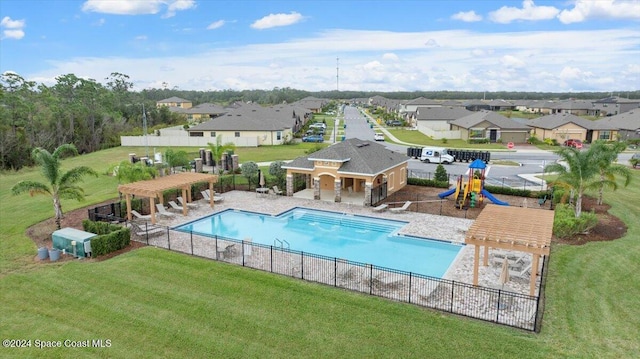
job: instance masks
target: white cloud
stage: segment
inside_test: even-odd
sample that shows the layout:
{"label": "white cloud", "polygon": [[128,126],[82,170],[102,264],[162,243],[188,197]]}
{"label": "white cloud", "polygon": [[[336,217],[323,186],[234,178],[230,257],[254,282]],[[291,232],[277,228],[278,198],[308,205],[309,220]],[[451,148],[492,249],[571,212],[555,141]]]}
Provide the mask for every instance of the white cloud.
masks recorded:
{"label": "white cloud", "polygon": [[[638,76],[637,59],[640,55],[640,29],[611,30],[492,33],[465,31],[404,32],[348,30],[332,30],[316,34],[312,37],[292,39],[285,42],[229,47],[216,47],[207,51],[183,51],[180,56],[139,58],[128,57],[90,58],[71,58],[47,62],[52,65],[47,71],[24,75],[31,80],[51,78],[66,73],[75,73],[98,79],[108,76],[110,68],[130,76],[137,90],[148,88],[158,83],[167,82],[182,89],[196,90],[225,89],[270,89],[274,87],[288,87],[313,91],[336,89],[336,57],[340,56],[340,90],[412,91],[417,90],[454,90],[465,91],[494,90],[549,91],[556,92],[578,89],[585,91],[608,91],[613,87],[598,79],[617,79],[614,87],[622,91],[637,90]],[[423,39],[438,39],[439,47],[430,49],[425,48]],[[593,43],[606,44],[604,51],[593,51]],[[149,46],[170,46],[167,44],[152,42]],[[276,54],[287,54],[283,58]]]}
{"label": "white cloud", "polygon": [[566,24],[585,21],[591,19],[633,19],[640,20],[640,1],[601,0],[597,1],[587,0],[576,0],[574,8],[569,10],[564,10],[557,16],[561,22]]}
{"label": "white cloud", "polygon": [[450,17],[455,20],[459,20],[465,22],[477,22],[482,20],[482,16],[475,13],[475,11],[469,11],[465,12],[460,12],[455,14]]}
{"label": "white cloud", "polygon": [[103,18],[100,19],[92,24],[94,26],[103,26],[106,22],[107,21]]}
{"label": "white cloud", "polygon": [[0,27],[4,28],[3,29],[2,34],[2,39],[14,39],[18,40],[21,39],[26,35],[23,29],[26,25],[25,20],[12,20],[10,17],[6,16],[0,21]]}
{"label": "white cloud", "polygon": [[305,18],[302,15],[296,12],[292,12],[288,14],[278,13],[280,14],[270,14],[258,20],[251,24],[251,28],[262,30],[274,27],[287,26],[292,25],[301,21]]}
{"label": "white cloud", "polygon": [[225,25],[225,20],[220,20],[213,22],[207,26],[207,30],[210,30],[217,29]]}
{"label": "white cloud", "polygon": [[518,58],[514,56],[510,55],[506,55],[502,57],[501,62],[505,67],[512,68],[521,68],[526,66],[525,62]]}
{"label": "white cloud", "polygon": [[139,35],[135,37],[135,40],[141,41],[145,41],[149,38],[145,35]]}
{"label": "white cloud", "polygon": [[529,21],[548,20],[555,18],[558,14],[560,10],[552,6],[536,6],[533,0],[524,0],[522,3],[522,8],[504,6],[497,10],[489,13],[489,19],[494,22],[503,24],[507,24],[514,21],[523,20]]}
{"label": "white cloud", "polygon": [[156,14],[160,12],[163,7],[167,6],[167,12],[162,18],[175,17],[176,11],[187,10],[195,7],[195,0],[151,0],[141,1],[119,0],[87,0],[82,6],[82,10],[86,12],[92,12],[119,15],[141,15]]}

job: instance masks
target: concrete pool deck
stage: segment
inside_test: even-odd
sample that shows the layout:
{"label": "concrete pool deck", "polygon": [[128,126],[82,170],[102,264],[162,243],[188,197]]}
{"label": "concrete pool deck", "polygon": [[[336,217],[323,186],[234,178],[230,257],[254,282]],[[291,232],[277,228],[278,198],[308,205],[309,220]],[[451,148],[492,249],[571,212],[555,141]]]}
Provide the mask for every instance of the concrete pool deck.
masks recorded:
{"label": "concrete pool deck", "polygon": [[[407,211],[398,213],[388,211],[382,212],[374,212],[371,207],[365,207],[348,203],[338,203],[326,201],[273,195],[259,196],[252,192],[240,191],[233,191],[222,194],[224,201],[216,203],[212,210],[204,200],[196,201],[197,206],[189,209],[188,215],[184,216],[180,213],[174,212],[175,216],[171,217],[159,216],[158,225],[173,227],[227,209],[235,209],[276,215],[296,207],[303,207],[352,214],[405,221],[409,223],[400,230],[400,234],[429,238],[457,243],[463,243],[466,232],[472,224],[473,220],[419,213]],[[512,277],[503,287],[499,280],[501,267],[491,265],[491,259],[488,267],[480,266],[479,271],[479,285],[528,295],[529,291],[529,285],[528,276],[521,278]],[[443,278],[469,284],[473,284],[473,246],[463,246],[462,250]],[[531,261],[529,255],[513,251],[512,255]],[[539,289],[539,275],[536,296]]]}

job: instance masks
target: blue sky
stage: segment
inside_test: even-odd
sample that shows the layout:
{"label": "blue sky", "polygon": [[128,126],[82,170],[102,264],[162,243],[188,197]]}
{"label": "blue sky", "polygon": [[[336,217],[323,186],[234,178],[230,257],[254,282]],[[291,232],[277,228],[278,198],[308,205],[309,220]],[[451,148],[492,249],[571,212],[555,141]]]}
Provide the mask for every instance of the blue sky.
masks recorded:
{"label": "blue sky", "polygon": [[640,0],[503,1],[320,1],[112,0],[63,1],[1,0],[0,5],[0,72],[13,71],[30,80],[51,85],[57,76],[70,73],[102,82],[112,71],[129,75],[137,90],[166,87],[186,90],[263,89],[286,87],[312,91],[333,90],[392,91],[436,90],[463,91],[640,91]]}

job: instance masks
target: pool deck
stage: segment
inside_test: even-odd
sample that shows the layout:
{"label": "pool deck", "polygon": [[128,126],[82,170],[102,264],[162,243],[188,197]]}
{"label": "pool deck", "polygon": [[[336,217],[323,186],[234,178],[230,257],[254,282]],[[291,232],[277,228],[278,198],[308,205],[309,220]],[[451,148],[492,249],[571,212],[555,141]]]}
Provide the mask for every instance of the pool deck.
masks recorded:
{"label": "pool deck", "polygon": [[[159,216],[158,224],[171,227],[181,224],[228,209],[235,209],[276,215],[296,207],[301,207],[396,220],[405,221],[409,223],[400,230],[400,234],[429,238],[457,243],[464,243],[464,236],[474,220],[418,213],[409,211],[398,213],[388,211],[382,212],[374,212],[371,207],[365,207],[348,203],[338,203],[321,200],[271,195],[259,196],[252,192],[238,191],[233,191],[222,194],[224,200],[220,203],[216,203],[212,210],[204,200],[196,201],[197,207],[190,208],[187,217],[178,212],[174,217]],[[487,267],[480,266],[479,273],[479,285],[524,294],[529,294],[529,285],[528,278],[513,278],[503,286],[499,281],[501,267],[491,265],[491,259]],[[473,246],[464,246],[454,262],[443,278],[470,284],[473,282]],[[513,252],[513,256],[523,256],[523,253]],[[530,258],[526,254],[525,259]]]}

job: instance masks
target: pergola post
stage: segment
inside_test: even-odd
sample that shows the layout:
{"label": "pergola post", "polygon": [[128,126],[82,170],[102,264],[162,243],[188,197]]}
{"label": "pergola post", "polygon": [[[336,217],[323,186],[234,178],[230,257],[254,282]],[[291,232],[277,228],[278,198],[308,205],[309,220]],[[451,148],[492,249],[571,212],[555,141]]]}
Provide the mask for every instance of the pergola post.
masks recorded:
{"label": "pergola post", "polygon": [[184,200],[184,202],[182,206],[183,208],[183,215],[186,216],[188,211],[187,208],[188,207],[187,204],[188,203],[186,198],[188,198],[187,195],[187,191],[186,187],[183,187],[182,190],[182,197]]}
{"label": "pergola post", "polygon": [[531,269],[530,286],[530,296],[534,296],[535,292],[537,275],[538,271],[538,267],[539,263],[540,255],[534,252],[533,256]]}
{"label": "pergola post", "polygon": [[125,194],[125,195],[127,210],[127,220],[130,221],[132,220],[132,216],[131,209],[132,211],[131,197],[129,193]]}
{"label": "pergola post", "polygon": [[479,270],[479,261],[480,249],[479,245],[475,245],[474,248],[474,257],[473,278],[473,285],[477,286],[478,284]]}
{"label": "pergola post", "polygon": [[155,197],[149,197],[150,206],[151,222],[152,224],[156,224],[156,214],[155,201]]}

